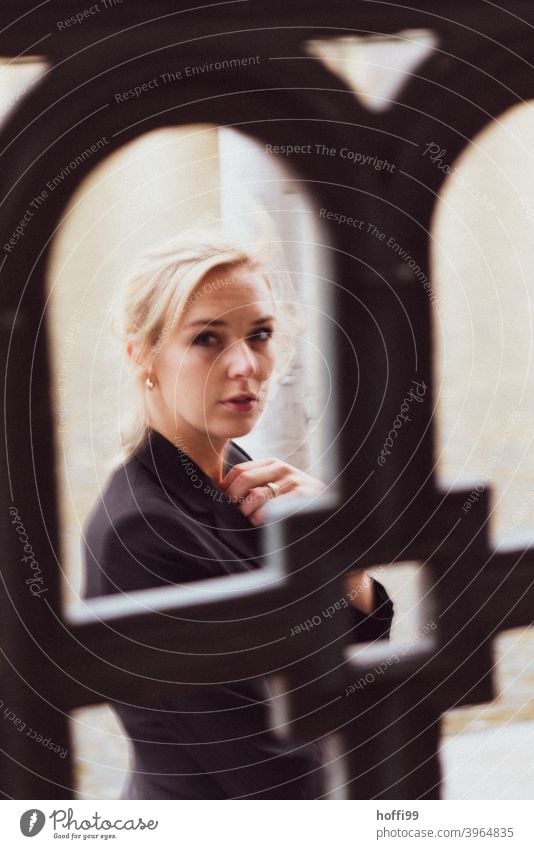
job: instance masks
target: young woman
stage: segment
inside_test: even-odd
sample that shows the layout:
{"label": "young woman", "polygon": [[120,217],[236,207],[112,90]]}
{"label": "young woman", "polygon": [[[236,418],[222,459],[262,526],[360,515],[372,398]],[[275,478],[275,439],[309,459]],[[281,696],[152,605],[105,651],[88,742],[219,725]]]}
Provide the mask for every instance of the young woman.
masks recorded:
{"label": "young woman", "polygon": [[[147,256],[125,287],[119,322],[115,323],[135,376],[139,404],[123,437],[124,455],[86,521],[84,531],[86,597],[193,581],[258,568],[258,527],[265,519],[265,505],[268,499],[319,495],[325,484],[274,456],[252,460],[233,440],[250,432],[265,408],[269,386],[287,352],[292,318],[286,292],[265,263],[261,248],[245,249],[229,241],[216,226],[189,233]],[[157,696],[149,708],[114,702],[112,705],[133,745],[134,763],[121,799],[204,799],[231,798],[314,799],[325,793],[321,742],[307,745],[279,741],[268,729],[268,684],[259,678],[222,686],[201,686],[194,695],[180,697],[178,704]],[[393,606],[384,587],[361,572],[347,576],[345,586],[354,621],[353,642],[389,637]]]}

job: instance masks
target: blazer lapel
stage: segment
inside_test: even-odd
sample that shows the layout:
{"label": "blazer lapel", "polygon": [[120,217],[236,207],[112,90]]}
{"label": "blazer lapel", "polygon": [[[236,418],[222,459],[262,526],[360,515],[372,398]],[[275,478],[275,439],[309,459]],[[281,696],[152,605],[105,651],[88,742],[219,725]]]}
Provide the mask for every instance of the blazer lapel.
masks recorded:
{"label": "blazer lapel", "polygon": [[[217,536],[244,559],[259,560],[261,549],[260,541],[261,527],[253,525],[241,511],[236,503],[231,501],[222,491],[218,490],[223,497],[213,500],[213,518]],[[231,467],[237,462],[241,462],[243,458],[237,458]]]}
{"label": "blazer lapel", "polygon": [[[258,565],[261,549],[260,542],[261,526],[254,526],[233,501],[194,462],[188,455],[157,431],[149,428],[147,440],[137,454],[140,460],[158,480],[167,497],[179,511],[192,514],[201,521],[204,528],[211,531],[242,559],[254,561],[249,564],[252,569]],[[231,441],[228,448],[225,473],[237,463],[252,459],[241,448]]]}

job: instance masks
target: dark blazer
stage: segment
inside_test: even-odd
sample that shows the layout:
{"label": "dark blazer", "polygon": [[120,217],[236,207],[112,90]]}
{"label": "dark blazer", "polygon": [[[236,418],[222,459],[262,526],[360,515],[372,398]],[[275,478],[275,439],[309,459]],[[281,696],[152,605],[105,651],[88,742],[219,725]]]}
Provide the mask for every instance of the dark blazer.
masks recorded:
{"label": "dark blazer", "polygon": [[[84,524],[83,551],[85,566],[85,598],[191,581],[259,568],[258,530],[191,459],[155,430],[150,430],[145,445],[110,475],[105,487]],[[325,791],[322,764],[324,743],[304,744],[281,742],[268,730],[267,703],[270,694],[268,679],[258,678],[225,686],[198,687],[198,695],[180,697],[179,705],[155,696],[151,707],[110,703],[132,743],[134,762],[121,798],[136,799],[214,799],[225,798],[318,799]],[[375,580],[376,598],[375,611],[369,616],[350,606],[354,621],[353,642],[388,638],[394,607],[384,587]],[[231,440],[225,472],[235,464],[252,458]]]}

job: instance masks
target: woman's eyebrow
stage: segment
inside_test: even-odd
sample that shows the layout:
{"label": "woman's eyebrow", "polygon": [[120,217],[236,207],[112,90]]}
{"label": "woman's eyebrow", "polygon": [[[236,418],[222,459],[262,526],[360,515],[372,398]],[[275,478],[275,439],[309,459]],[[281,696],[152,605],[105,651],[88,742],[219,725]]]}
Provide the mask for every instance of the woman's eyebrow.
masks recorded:
{"label": "woman's eyebrow", "polygon": [[[222,320],[216,319],[209,319],[199,319],[186,325],[184,329],[195,326],[200,325],[207,326],[205,325],[214,326],[226,326],[228,323]],[[256,325],[270,321],[274,320],[274,316],[270,315],[267,315],[253,321],[252,324]]]}

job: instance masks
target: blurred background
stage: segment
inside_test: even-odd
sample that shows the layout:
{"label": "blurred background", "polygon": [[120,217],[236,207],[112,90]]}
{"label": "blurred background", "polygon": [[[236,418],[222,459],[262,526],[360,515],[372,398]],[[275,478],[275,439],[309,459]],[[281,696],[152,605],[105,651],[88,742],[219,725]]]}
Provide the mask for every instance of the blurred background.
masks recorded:
{"label": "blurred background", "polygon": [[[100,163],[74,195],[55,239],[49,272],[47,309],[52,338],[57,422],[57,452],[61,494],[64,604],[78,604],[82,579],[80,542],[83,521],[107,479],[110,458],[119,448],[118,418],[128,398],[124,355],[106,326],[119,283],[136,258],[149,246],[210,214],[242,230],[247,226],[244,197],[260,202],[274,218],[280,237],[280,273],[290,273],[307,329],[291,369],[274,387],[270,406],[254,432],[238,441],[254,456],[274,454],[319,477],[326,471],[314,460],[325,437],[324,406],[329,381],[320,350],[328,322],[323,293],[330,273],[318,245],[325,242],[316,207],[285,165],[256,142],[233,129],[198,125],[151,132]],[[432,281],[435,338],[436,464],[444,488],[458,481],[492,486],[492,533],[496,544],[534,529],[534,464],[531,451],[534,387],[532,309],[534,246],[534,108],[526,102],[486,128],[455,164],[437,204],[432,235]],[[531,798],[534,791],[534,631],[519,629],[506,632],[494,642],[499,697],[491,704],[453,710],[444,717],[442,750],[447,798]],[[342,76],[369,109],[386,109],[403,79],[435,45],[430,33],[405,33],[394,39],[375,39],[366,43],[354,38],[309,44],[309,50]],[[118,798],[130,757],[128,745],[109,707],[101,706],[74,711],[71,718],[79,798]],[[418,630],[418,563],[408,563],[372,570],[396,601],[393,637],[410,640]],[[37,61],[25,59],[0,64],[0,121],[47,69]]]}

